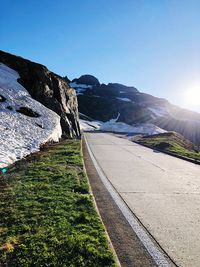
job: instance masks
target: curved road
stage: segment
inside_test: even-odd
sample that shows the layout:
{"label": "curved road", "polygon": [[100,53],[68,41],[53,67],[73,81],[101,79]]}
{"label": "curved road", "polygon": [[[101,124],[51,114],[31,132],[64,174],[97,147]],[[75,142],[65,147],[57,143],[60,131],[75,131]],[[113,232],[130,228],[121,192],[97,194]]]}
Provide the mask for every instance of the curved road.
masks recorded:
{"label": "curved road", "polygon": [[125,202],[154,238],[178,266],[187,267],[200,267],[200,170],[200,166],[159,152],[155,152],[151,149],[138,145],[125,139],[120,138],[111,134],[90,132],[92,133],[85,133],[86,140],[96,160],[106,176]]}

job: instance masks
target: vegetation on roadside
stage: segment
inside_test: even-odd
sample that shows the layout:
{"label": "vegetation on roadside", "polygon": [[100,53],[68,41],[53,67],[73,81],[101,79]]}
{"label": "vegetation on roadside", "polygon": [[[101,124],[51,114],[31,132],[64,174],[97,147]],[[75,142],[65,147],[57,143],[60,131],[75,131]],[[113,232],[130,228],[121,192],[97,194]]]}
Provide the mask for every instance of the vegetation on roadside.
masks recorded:
{"label": "vegetation on roadside", "polygon": [[150,136],[146,136],[139,139],[137,142],[146,146],[166,152],[170,152],[177,155],[186,157],[197,160],[200,160],[200,152],[196,146],[188,140],[186,139],[181,135],[175,132],[169,132]]}
{"label": "vegetation on roadside", "polygon": [[1,174],[0,179],[0,266],[20,267],[39,266],[65,267],[94,266],[116,266],[113,256],[108,244],[104,229],[95,209],[89,189],[87,178],[83,170],[83,165],[80,150],[80,141],[71,140],[67,140],[50,147],[25,159],[18,162],[10,167],[7,174]]}

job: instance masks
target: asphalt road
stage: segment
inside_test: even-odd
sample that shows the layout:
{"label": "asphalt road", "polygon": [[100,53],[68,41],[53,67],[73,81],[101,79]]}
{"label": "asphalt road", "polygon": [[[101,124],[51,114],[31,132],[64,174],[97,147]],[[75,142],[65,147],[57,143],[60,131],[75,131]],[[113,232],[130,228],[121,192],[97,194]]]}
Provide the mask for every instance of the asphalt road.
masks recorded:
{"label": "asphalt road", "polygon": [[162,153],[156,152],[151,149],[147,148],[110,134],[90,132],[85,134],[86,139],[92,152],[103,172],[132,211],[155,239],[175,263],[179,266],[196,267],[200,267],[200,170],[200,166]]}

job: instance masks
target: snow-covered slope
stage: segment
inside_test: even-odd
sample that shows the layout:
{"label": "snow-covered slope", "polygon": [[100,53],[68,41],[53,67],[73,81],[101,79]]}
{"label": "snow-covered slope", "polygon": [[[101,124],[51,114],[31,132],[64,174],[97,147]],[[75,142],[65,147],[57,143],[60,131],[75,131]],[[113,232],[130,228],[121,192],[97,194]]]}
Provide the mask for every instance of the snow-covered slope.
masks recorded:
{"label": "snow-covered slope", "polygon": [[81,119],[79,120],[80,122],[80,127],[82,131],[89,131],[100,130],[100,128],[103,123],[104,122],[96,121],[89,121]]}
{"label": "snow-covered slope", "polygon": [[58,141],[62,133],[60,123],[60,117],[55,113],[38,102],[31,97],[25,88],[18,83],[16,79],[20,78],[18,73],[12,69],[1,63],[0,64],[0,168],[4,167],[29,154],[38,150],[41,144],[51,140]]}
{"label": "snow-covered slope", "polygon": [[158,127],[153,124],[149,123],[140,123],[133,125],[129,125],[125,123],[121,122],[117,122],[117,119],[111,119],[110,121],[104,122],[96,121],[92,121],[80,120],[81,129],[84,131],[92,131],[97,130],[113,132],[120,133],[131,133],[136,134],[134,133],[148,135],[152,135],[166,132],[166,131]]}
{"label": "snow-covered slope", "polygon": [[76,90],[77,95],[81,95],[86,89],[90,89],[93,87],[91,85],[79,84],[76,83],[76,82],[72,82],[71,81],[70,86]]}
{"label": "snow-covered slope", "polygon": [[100,128],[100,130],[105,131],[117,132],[134,133],[149,135],[157,134],[166,132],[166,131],[158,127],[153,124],[149,123],[140,123],[133,125],[129,125],[125,123],[121,122],[115,122],[113,123],[108,121],[108,122],[103,123]]}

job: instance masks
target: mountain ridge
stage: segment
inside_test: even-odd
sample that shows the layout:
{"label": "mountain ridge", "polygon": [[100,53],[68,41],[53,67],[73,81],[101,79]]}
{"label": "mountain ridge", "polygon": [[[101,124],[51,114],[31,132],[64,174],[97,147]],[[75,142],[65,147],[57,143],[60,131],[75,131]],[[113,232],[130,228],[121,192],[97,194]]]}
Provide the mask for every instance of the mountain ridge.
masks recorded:
{"label": "mountain ridge", "polygon": [[[132,86],[123,85],[116,83],[112,83],[96,85],[80,84],[82,75],[80,78],[73,79],[70,85],[76,90],[79,104],[79,111],[95,120],[99,120],[105,122],[117,117],[117,114],[120,113],[118,122],[123,122],[133,126],[136,123],[151,123],[167,131],[175,131],[181,134],[186,138],[198,145],[200,145],[200,113],[182,108],[172,104],[167,100],[163,98],[159,98],[142,92]],[[95,76],[94,78],[98,80]]]}

